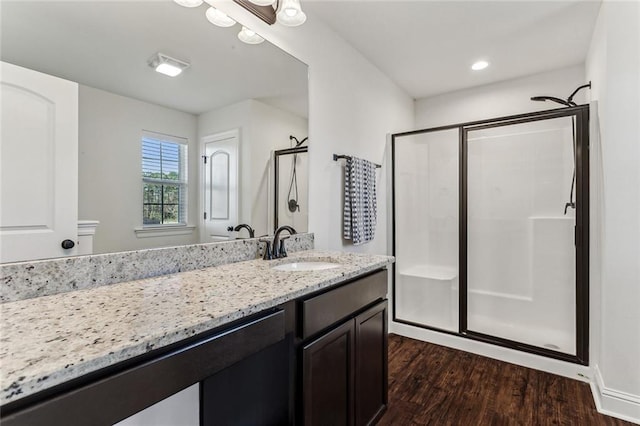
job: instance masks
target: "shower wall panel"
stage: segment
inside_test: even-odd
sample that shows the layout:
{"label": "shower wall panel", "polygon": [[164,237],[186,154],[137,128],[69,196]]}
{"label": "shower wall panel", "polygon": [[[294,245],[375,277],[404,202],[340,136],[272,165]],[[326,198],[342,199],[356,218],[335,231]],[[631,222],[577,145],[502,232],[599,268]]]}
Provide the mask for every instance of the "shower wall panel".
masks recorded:
{"label": "shower wall panel", "polygon": [[565,203],[569,201],[573,170],[572,119],[566,117],[555,119],[468,131],[467,244],[468,330],[560,351],[575,355],[575,249],[573,245],[574,210],[570,208],[564,216]]}
{"label": "shower wall panel", "polygon": [[453,331],[458,331],[458,278],[459,192],[459,136],[458,129],[404,136],[397,139],[394,147],[395,201],[394,205],[395,221],[396,285],[395,289],[396,317],[401,320]]}

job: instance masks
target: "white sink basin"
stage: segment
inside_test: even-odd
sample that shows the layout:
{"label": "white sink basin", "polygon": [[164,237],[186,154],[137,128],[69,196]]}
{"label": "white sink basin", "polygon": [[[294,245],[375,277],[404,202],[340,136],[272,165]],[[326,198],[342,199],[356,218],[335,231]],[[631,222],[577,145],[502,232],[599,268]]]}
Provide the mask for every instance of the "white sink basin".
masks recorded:
{"label": "white sink basin", "polygon": [[328,262],[320,261],[301,261],[297,262],[294,262],[277,265],[272,267],[271,269],[281,271],[311,271],[324,270],[336,268],[340,267],[341,265],[337,263]]}

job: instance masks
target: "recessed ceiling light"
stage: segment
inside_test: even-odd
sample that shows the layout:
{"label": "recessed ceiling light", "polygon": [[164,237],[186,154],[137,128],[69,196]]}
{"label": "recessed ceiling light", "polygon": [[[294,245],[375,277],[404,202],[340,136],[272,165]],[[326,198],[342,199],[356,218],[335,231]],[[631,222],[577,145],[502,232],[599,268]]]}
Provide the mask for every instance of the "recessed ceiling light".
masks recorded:
{"label": "recessed ceiling light", "polygon": [[476,62],[471,66],[471,69],[475,71],[482,70],[488,67],[489,65],[489,63],[487,61],[481,60]]}
{"label": "recessed ceiling light", "polygon": [[171,77],[174,77],[180,74],[182,71],[190,66],[189,62],[185,62],[171,57],[165,54],[161,53],[156,53],[149,61],[149,65],[155,69],[158,72]]}

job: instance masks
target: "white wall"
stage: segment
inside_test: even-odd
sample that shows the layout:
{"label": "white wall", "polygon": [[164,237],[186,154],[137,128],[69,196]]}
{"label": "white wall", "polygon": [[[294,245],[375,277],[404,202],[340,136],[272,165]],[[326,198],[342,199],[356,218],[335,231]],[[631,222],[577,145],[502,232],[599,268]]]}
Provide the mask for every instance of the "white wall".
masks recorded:
{"label": "white wall", "polygon": [[249,101],[242,101],[237,103],[213,110],[199,115],[197,119],[198,139],[213,134],[223,132],[238,128],[242,129],[249,126]]}
{"label": "white wall", "polygon": [[142,196],[141,143],[142,129],[189,139],[189,169],[188,224],[197,225],[197,180],[198,172],[196,134],[196,117],[190,114],[129,98],[86,86],[79,85],[79,220],[100,220],[94,240],[94,253],[100,253],[196,243],[198,235],[195,231],[189,235],[142,238],[136,236],[134,229],[142,226]]}
{"label": "white wall", "polygon": [[[556,108],[561,105],[551,102],[538,102],[529,100],[532,96],[547,95],[562,98],[566,98],[579,86],[586,83],[583,65],[576,66],[472,88],[416,100],[416,128],[427,128],[493,118],[504,116]],[[584,103],[585,98],[584,88],[574,100],[579,104]]]}
{"label": "white wall", "polygon": [[[249,203],[251,223],[255,225],[256,235],[271,234],[272,230],[268,228],[269,218],[273,216],[272,210],[269,206],[269,200],[273,198],[273,187],[269,185],[273,180],[270,158],[272,150],[291,148],[290,134],[301,140],[308,136],[308,123],[307,119],[287,112],[258,101],[252,100],[250,104],[251,121],[250,170],[252,186]],[[305,193],[301,195],[301,200],[308,198],[306,192],[305,186],[299,185],[299,189],[304,189]],[[305,223],[304,227],[295,228],[301,232],[306,232],[309,224]],[[278,183],[280,187],[289,185],[285,178]],[[300,179],[308,179],[307,175]],[[307,202],[305,208],[309,208]],[[247,171],[245,166],[244,175]]]}
{"label": "white wall", "polygon": [[252,28],[267,39],[307,64],[309,68],[309,169],[309,230],[315,233],[315,247],[323,249],[341,249],[374,253],[387,253],[387,213],[385,207],[387,203],[386,178],[387,168],[383,167],[378,173],[378,217],[376,237],[373,242],[356,247],[344,244],[342,238],[342,163],[332,161],[332,153],[360,156],[376,163],[384,163],[386,134],[411,129],[413,125],[414,104],[411,98],[394,84],[391,80],[324,24],[310,16],[304,25],[293,28],[276,25],[270,27],[240,7],[229,1],[212,0],[213,4],[244,24]]}
{"label": "white wall", "polygon": [[596,196],[603,201],[603,207],[595,212],[598,221],[595,235],[597,251],[593,257],[592,276],[597,292],[592,295],[592,327],[598,327],[594,332],[593,363],[596,370],[596,401],[602,411],[640,422],[640,312],[640,175],[638,170],[640,152],[640,3],[605,1],[601,8],[586,64],[587,77],[593,82],[592,99],[597,101],[599,125],[599,145],[595,147],[601,159],[597,167]]}
{"label": "white wall", "polygon": [[585,66],[588,77],[592,80],[590,117],[590,250],[589,269],[590,287],[590,361],[591,365],[598,365],[600,357],[601,341],[601,321],[602,313],[601,304],[603,232],[602,225],[604,213],[604,173],[602,161],[602,144],[600,132],[600,118],[598,110],[598,99],[604,94],[606,81],[604,77],[606,54],[606,40],[603,33],[604,15],[601,8],[595,27]]}
{"label": "white wall", "polygon": [[248,223],[256,232],[256,236],[273,232],[268,226],[269,218],[272,214],[268,201],[272,196],[269,181],[271,172],[270,163],[272,150],[290,148],[289,135],[295,136],[300,140],[307,136],[307,119],[255,100],[247,100],[229,106],[204,113],[198,117],[198,139],[214,134],[237,128],[240,128],[240,183],[241,189],[239,223]]}

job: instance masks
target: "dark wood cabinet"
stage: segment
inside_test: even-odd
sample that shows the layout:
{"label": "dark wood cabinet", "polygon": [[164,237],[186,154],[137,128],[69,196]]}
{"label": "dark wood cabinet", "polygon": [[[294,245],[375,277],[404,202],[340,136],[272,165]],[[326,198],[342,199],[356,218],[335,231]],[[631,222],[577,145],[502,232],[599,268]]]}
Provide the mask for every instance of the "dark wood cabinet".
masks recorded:
{"label": "dark wood cabinet", "polygon": [[289,302],[279,307],[284,316],[285,339],[253,355],[204,380],[201,384],[201,425],[295,425],[346,426],[375,424],[385,411],[387,404],[387,271],[382,269]]}
{"label": "dark wood cabinet", "polygon": [[355,372],[354,368],[355,330],[354,321],[348,321],[303,347],[302,352],[303,373],[302,378],[304,425],[322,425],[345,426],[353,424],[354,387]]}
{"label": "dark wood cabinet", "polygon": [[348,318],[337,326],[302,347],[302,416],[304,425],[362,425],[375,424],[385,411],[387,404],[387,301],[383,300],[361,313]]}
{"label": "dark wood cabinet", "polygon": [[387,315],[387,302],[386,300],[359,315],[355,319],[355,422],[356,426],[372,424],[376,423],[384,413],[388,402],[388,358]]}
{"label": "dark wood cabinet", "polygon": [[353,316],[374,303],[385,298],[387,291],[387,270],[382,270],[356,279],[334,288],[306,298],[300,302],[301,307],[300,312],[302,324],[300,332],[302,338],[306,339]]}

